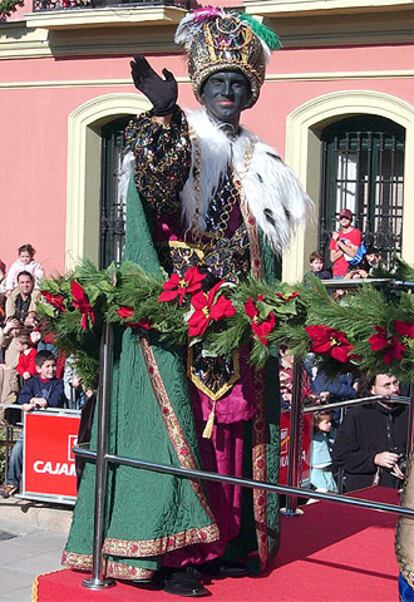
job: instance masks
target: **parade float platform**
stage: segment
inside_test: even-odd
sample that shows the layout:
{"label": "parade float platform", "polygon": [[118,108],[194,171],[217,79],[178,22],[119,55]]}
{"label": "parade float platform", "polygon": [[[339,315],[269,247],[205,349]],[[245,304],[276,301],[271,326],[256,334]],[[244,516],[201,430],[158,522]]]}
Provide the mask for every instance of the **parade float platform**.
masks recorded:
{"label": "parade float platform", "polygon": [[[304,506],[304,515],[292,518],[281,516],[281,545],[272,570],[262,577],[206,581],[205,585],[211,592],[211,599],[226,602],[240,601],[315,602],[395,602],[398,598],[398,569],[394,553],[394,531],[398,515],[326,502],[318,502]],[[86,574],[68,570],[38,576],[34,585],[32,602],[130,602],[161,602],[181,599],[161,591],[146,591],[121,583],[103,591],[93,591],[83,588],[81,584]],[[378,501],[399,504],[396,491],[379,487],[357,496]]]}

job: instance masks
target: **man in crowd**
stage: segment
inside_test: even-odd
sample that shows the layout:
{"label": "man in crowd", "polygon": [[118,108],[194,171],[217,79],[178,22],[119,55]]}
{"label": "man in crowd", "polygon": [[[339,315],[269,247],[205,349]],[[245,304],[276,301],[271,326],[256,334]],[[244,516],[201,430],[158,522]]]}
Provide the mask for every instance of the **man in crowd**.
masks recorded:
{"label": "man in crowd", "polygon": [[332,265],[332,272],[333,278],[343,278],[347,272],[349,266],[348,262],[355,256],[358,248],[362,241],[362,234],[360,230],[352,226],[353,214],[351,210],[347,208],[343,208],[340,212],[339,217],[340,226],[339,231],[333,232],[331,241],[329,246],[330,252],[330,258]]}
{"label": "man in crowd", "polygon": [[399,383],[394,375],[378,374],[368,382],[367,394],[384,398],[366,406],[361,406],[350,411],[346,416],[339,429],[333,450],[333,462],[344,469],[344,491],[351,491],[375,485],[390,487],[398,487],[398,481],[404,479],[404,474],[400,469],[399,464],[406,451],[408,418],[408,408],[402,404],[390,403],[388,397],[400,395]]}
{"label": "man in crowd", "polygon": [[[16,318],[10,318],[0,329],[0,351],[2,360],[0,364],[0,403],[11,404],[15,402],[19,387],[18,378],[16,370],[19,358],[19,353],[17,341],[21,331],[22,324]],[[4,408],[0,410],[0,422],[2,422],[5,414]]]}
{"label": "man in crowd", "polygon": [[34,314],[37,299],[39,295],[39,291],[34,291],[34,279],[31,273],[26,271],[21,271],[17,278],[18,285],[12,292],[6,303],[6,319],[11,318],[16,318],[21,322],[25,322],[27,318]]}

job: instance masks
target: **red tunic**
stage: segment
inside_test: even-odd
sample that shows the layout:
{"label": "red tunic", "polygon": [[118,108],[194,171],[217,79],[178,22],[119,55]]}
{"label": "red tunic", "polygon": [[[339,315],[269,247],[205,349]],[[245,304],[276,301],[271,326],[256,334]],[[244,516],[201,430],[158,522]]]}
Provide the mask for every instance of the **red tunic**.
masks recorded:
{"label": "red tunic", "polygon": [[[336,261],[332,263],[332,273],[333,277],[343,277],[348,272],[349,264],[344,255],[343,255],[336,260]],[[353,244],[357,247],[361,244],[362,238],[362,234],[360,230],[356,228],[351,228],[353,229],[346,233],[339,233],[339,237],[342,241]],[[337,245],[336,241],[332,239],[330,242],[329,249],[337,251],[340,250]]]}
{"label": "red tunic", "polygon": [[31,348],[28,353],[22,351],[19,355],[19,360],[16,369],[19,375],[22,376],[25,372],[29,372],[30,376],[35,376],[37,373],[35,361],[36,355],[36,348]]}

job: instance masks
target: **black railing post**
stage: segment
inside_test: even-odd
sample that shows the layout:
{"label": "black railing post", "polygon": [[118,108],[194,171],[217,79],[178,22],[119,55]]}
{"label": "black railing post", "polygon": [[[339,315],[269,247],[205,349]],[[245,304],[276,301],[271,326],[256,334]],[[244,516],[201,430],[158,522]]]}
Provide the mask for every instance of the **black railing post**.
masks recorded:
{"label": "black railing post", "polygon": [[104,578],[104,567],[102,551],[104,536],[104,528],[105,506],[108,465],[107,457],[108,449],[109,412],[111,376],[111,364],[113,344],[113,328],[111,324],[106,323],[102,334],[100,352],[100,369],[98,393],[98,429],[96,461],[95,505],[94,520],[94,532],[92,577],[83,581],[82,585],[89,589],[98,590],[115,585],[115,580]]}
{"label": "black railing post", "polygon": [[[303,411],[302,402],[302,376],[303,364],[300,358],[295,358],[293,369],[293,380],[292,397],[290,413],[290,432],[288,452],[288,466],[287,483],[288,487],[299,487],[300,464],[301,460],[302,422]],[[296,496],[287,495],[286,498],[286,505],[282,512],[288,516],[297,516],[304,513],[297,508],[298,503]]]}

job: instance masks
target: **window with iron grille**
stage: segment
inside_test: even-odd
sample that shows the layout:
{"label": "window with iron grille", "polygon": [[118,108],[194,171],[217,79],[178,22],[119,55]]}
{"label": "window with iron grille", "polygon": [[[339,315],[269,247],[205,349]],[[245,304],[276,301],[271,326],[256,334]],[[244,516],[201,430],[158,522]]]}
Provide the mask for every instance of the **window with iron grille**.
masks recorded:
{"label": "window with iron grille", "polygon": [[120,171],[124,146],[124,139],[123,132],[130,118],[126,117],[112,122],[102,128],[101,186],[100,205],[100,250],[99,254],[100,268],[106,267],[113,261],[120,265],[122,257],[125,239],[126,206],[118,191],[118,178]]}
{"label": "window with iron grille", "polygon": [[389,260],[394,253],[400,254],[402,246],[402,227],[404,180],[405,129],[384,117],[360,116],[345,119],[326,128],[322,134],[321,209],[319,239],[320,248],[328,255],[328,249],[331,233],[338,228],[337,218],[341,209],[350,208],[355,216],[354,223],[364,234],[365,244],[377,246],[382,252],[385,260]]}

